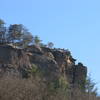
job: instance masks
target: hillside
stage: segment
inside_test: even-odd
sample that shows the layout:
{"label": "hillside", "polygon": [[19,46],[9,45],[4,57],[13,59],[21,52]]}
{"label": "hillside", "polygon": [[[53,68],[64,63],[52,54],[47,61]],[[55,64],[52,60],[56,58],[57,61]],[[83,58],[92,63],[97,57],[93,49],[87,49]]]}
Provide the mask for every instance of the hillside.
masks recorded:
{"label": "hillside", "polygon": [[87,68],[80,63],[77,64],[79,65],[75,65],[75,61],[77,61],[73,58],[72,57],[69,51],[61,49],[51,49],[46,47],[30,46],[25,49],[14,48],[13,46],[7,45],[1,45],[0,48],[0,69],[1,73],[5,74],[3,73],[15,74],[15,71],[17,75],[19,71],[19,74],[23,77],[28,77],[28,70],[32,70],[33,65],[36,65],[38,69],[39,69],[44,72],[44,76],[46,79],[47,80],[54,80],[61,76],[61,75],[65,77],[68,81],[68,82],[74,86],[74,85],[79,86],[77,85],[83,84],[84,87],[84,82],[86,78],[87,72]]}
{"label": "hillside", "polygon": [[[3,84],[5,89],[5,85],[9,85],[10,86],[6,91],[7,91],[10,89],[12,89],[12,93],[14,91],[12,87],[15,84],[16,84],[17,87],[15,88],[19,88],[17,84],[19,84],[19,85],[21,89],[24,85],[28,87],[26,88],[32,88],[33,92],[34,90],[34,88],[29,86],[35,85],[33,84],[37,84],[40,86],[35,86],[35,89],[39,88],[40,89],[45,88],[48,90],[43,90],[51,94],[45,94],[39,92],[39,89],[38,91],[44,98],[44,94],[45,96],[45,99],[34,99],[32,100],[49,100],[47,97],[52,96],[53,96],[53,99],[52,100],[56,100],[55,96],[52,94],[50,93],[56,93],[58,95],[57,91],[58,92],[60,89],[60,92],[65,92],[61,95],[60,93],[59,96],[64,96],[66,95],[68,97],[61,99],[64,100],[69,97],[68,95],[72,96],[67,100],[73,100],[73,98],[76,100],[85,92],[85,88],[87,75],[87,67],[86,67],[81,63],[75,64],[75,60],[76,61],[72,56],[70,52],[70,51],[62,49],[55,49],[57,48],[51,49],[47,47],[40,47],[35,45],[29,46],[28,47],[23,49],[21,48],[15,47],[10,44],[5,44],[7,45],[2,44],[4,45],[0,45],[0,75],[1,81],[0,88],[2,92],[2,88],[1,87]],[[8,97],[13,98],[12,96],[13,95],[8,95]],[[27,100],[31,100],[33,99],[30,96],[31,99],[24,99]],[[83,100],[84,95],[82,98],[78,100]],[[3,90],[4,96],[5,94],[5,90]],[[9,100],[7,99],[0,99],[3,100]],[[17,100],[17,98],[15,98],[16,96],[14,98],[14,99]],[[42,84],[43,86],[41,87],[40,85]],[[2,97],[1,95],[1,98],[3,98],[6,96]],[[23,99],[19,99],[18,100],[22,100]],[[26,91],[27,89],[23,90]],[[4,84],[2,83],[3,81],[4,83]],[[31,89],[27,90],[30,91],[30,90]],[[35,93],[34,91],[33,95]],[[31,95],[33,94],[31,93],[30,93]],[[77,95],[76,96],[76,97],[73,96]],[[89,100],[91,99],[86,99]],[[78,92],[78,96],[77,94]]]}
{"label": "hillside", "polygon": [[[67,81],[71,88],[79,88],[80,84],[84,90],[85,86],[85,82],[84,84],[86,78],[87,72],[87,68],[80,63],[77,65],[75,65],[75,61],[77,61],[73,58],[72,57],[69,51],[61,49],[52,49],[45,47],[40,47],[33,45],[34,46],[30,46],[24,49],[16,48],[10,45],[6,45],[8,44],[4,45],[0,45],[0,76],[2,77],[6,75],[7,76],[13,76],[23,78],[28,78],[33,74],[34,77],[34,73],[38,73],[38,71],[36,71],[36,69],[41,71],[43,78],[46,83],[53,82],[54,82],[62,77]],[[32,71],[33,69],[33,72],[29,72]]]}
{"label": "hillside", "polygon": [[0,100],[99,100],[99,98],[97,95],[97,91],[95,87],[95,83],[90,80],[92,79],[87,77],[87,67],[83,64],[79,62],[78,64],[75,63],[76,59],[72,56],[70,51],[65,49],[55,48],[52,46],[55,45],[51,42],[50,41],[47,45],[43,44],[38,36],[34,36],[21,24],[15,24],[8,26],[10,27],[5,27],[5,22],[2,20],[0,20]]}

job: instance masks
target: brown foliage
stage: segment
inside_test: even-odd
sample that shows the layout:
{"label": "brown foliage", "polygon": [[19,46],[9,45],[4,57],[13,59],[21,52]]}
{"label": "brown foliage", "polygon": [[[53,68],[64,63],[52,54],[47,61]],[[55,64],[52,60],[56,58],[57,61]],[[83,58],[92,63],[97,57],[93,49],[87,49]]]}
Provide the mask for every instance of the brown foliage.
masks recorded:
{"label": "brown foliage", "polygon": [[62,89],[59,89],[51,91],[50,90],[46,84],[46,83],[42,81],[39,77],[35,78],[23,79],[16,77],[14,77],[10,76],[6,77],[5,76],[1,78],[0,81],[0,100],[99,100],[95,98],[97,97],[93,95],[89,95],[85,93],[79,92],[81,91],[77,89],[71,91],[74,91],[72,92],[70,91],[72,90],[65,91],[67,92],[60,90]]}

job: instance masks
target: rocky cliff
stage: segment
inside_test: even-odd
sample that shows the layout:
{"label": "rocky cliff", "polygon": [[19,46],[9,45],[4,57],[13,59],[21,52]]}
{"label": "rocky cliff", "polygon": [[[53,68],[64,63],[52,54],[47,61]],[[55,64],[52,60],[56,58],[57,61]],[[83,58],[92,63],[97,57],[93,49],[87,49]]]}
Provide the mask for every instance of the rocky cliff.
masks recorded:
{"label": "rocky cliff", "polygon": [[74,87],[74,86],[78,86],[83,85],[84,88],[84,83],[86,78],[87,72],[87,67],[80,63],[79,62],[77,66],[75,63],[76,60],[72,57],[72,56],[68,50],[60,49],[51,49],[46,47],[30,46],[25,49],[18,48],[8,45],[0,45],[0,74],[1,76],[6,73],[9,74],[15,75],[19,75],[23,77],[28,77],[29,72],[27,71],[32,70],[32,66],[35,64],[44,74],[45,79],[49,81],[54,80],[61,76],[61,75],[67,79],[70,84]]}

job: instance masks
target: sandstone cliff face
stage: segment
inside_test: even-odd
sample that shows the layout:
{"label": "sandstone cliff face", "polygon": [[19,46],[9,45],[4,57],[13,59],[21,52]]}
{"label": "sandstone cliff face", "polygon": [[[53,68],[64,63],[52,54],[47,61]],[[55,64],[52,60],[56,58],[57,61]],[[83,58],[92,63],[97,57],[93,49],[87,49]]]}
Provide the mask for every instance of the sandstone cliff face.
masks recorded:
{"label": "sandstone cliff face", "polygon": [[29,60],[29,58],[26,53],[27,52],[22,51],[24,50],[13,48],[12,46],[4,45],[2,46],[0,46],[0,70],[1,74],[5,72],[9,73],[10,75],[10,72],[14,74],[15,73],[19,73],[17,72],[21,73],[24,73],[24,71],[31,68],[31,64]]}
{"label": "sandstone cliff face", "polygon": [[31,70],[32,68],[32,64],[38,65],[37,66],[41,71],[45,72],[44,75],[46,80],[53,80],[57,79],[60,75],[63,75],[68,81],[68,82],[74,86],[76,86],[78,84],[83,84],[84,86],[84,82],[86,77],[87,72],[87,68],[80,63],[77,65],[75,65],[75,61],[68,50],[58,49],[51,49],[44,47],[30,46],[27,48],[23,50],[21,49],[15,48],[11,46],[5,45],[1,46],[0,47],[0,74],[1,74],[5,72],[13,72],[13,73],[17,72],[24,77],[28,75],[27,70]]}
{"label": "sandstone cliff face", "polygon": [[80,63],[76,64],[75,63],[76,59],[73,58],[68,50],[60,49],[50,49],[46,48],[44,49],[43,47],[43,49],[45,53],[48,52],[52,53],[53,57],[53,58],[56,62],[58,65],[60,74],[64,76],[68,81],[71,85],[73,87],[83,87],[83,89],[85,85],[85,81],[87,74],[87,67]]}

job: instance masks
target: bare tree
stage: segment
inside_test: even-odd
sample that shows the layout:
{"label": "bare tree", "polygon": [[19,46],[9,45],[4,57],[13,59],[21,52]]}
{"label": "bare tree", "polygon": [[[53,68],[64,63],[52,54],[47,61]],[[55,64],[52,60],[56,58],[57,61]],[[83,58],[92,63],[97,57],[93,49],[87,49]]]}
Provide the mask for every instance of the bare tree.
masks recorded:
{"label": "bare tree", "polygon": [[51,48],[55,45],[51,42],[48,42],[48,47]]}
{"label": "bare tree", "polygon": [[6,28],[4,25],[5,25],[5,22],[4,21],[0,19],[0,43],[5,43],[5,40]]}

